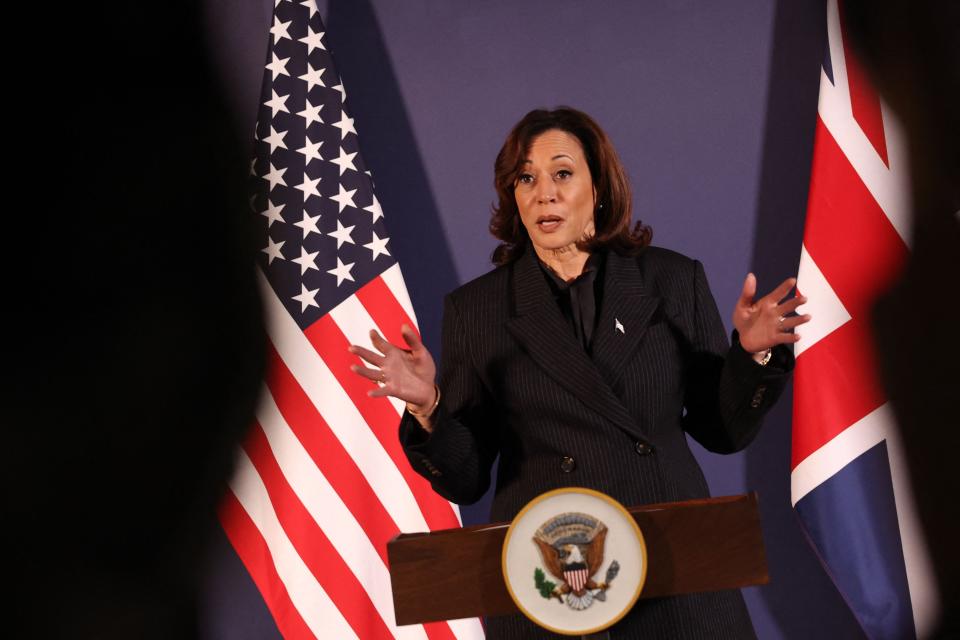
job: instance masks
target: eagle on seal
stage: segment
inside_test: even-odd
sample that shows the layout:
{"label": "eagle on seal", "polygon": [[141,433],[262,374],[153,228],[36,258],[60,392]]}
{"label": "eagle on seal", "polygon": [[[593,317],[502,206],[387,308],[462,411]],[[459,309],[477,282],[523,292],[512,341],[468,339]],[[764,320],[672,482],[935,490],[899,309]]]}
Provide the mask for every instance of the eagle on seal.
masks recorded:
{"label": "eagle on seal", "polygon": [[609,576],[607,581],[597,582],[591,578],[602,566],[604,559],[604,546],[607,530],[602,524],[590,541],[585,543],[571,542],[551,544],[537,536],[533,538],[540,551],[543,562],[548,572],[561,581],[560,585],[554,588],[550,595],[563,602],[568,594],[572,594],[577,599],[584,598],[588,591],[599,590],[603,593],[609,586],[609,581],[614,576]]}

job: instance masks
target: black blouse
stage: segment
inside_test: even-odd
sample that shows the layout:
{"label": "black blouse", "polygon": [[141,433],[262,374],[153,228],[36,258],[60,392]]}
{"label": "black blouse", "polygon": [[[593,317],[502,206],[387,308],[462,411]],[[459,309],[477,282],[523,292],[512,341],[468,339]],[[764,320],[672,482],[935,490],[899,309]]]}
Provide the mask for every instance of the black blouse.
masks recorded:
{"label": "black blouse", "polygon": [[549,286],[564,316],[571,325],[574,335],[587,353],[591,351],[592,338],[602,299],[603,273],[605,262],[605,253],[598,252],[590,255],[581,274],[573,280],[568,282],[559,277],[551,268],[540,260],[540,265]]}

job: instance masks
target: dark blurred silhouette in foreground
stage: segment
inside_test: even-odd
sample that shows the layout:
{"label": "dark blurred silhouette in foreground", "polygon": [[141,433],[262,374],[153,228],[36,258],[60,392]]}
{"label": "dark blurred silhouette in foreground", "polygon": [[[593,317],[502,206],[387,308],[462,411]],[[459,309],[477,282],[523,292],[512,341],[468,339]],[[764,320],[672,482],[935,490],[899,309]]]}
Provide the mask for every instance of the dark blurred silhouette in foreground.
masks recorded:
{"label": "dark blurred silhouette in foreground", "polygon": [[36,24],[37,13],[44,12],[36,57],[24,48],[7,86],[23,99],[15,119],[8,119],[8,152],[15,168],[7,214],[15,228],[7,243],[23,251],[8,267],[7,313],[14,318],[10,367],[13,415],[7,415],[4,465],[4,521],[11,537],[12,572],[5,572],[16,592],[13,637],[196,638],[197,593],[205,544],[216,523],[215,508],[229,475],[236,444],[250,423],[263,369],[263,329],[254,268],[256,251],[245,195],[245,149],[235,138],[222,92],[208,66],[199,3],[178,2],[26,7],[18,24]]}
{"label": "dark blurred silhouette in foreground", "polygon": [[960,493],[955,457],[960,449],[958,393],[960,389],[960,338],[958,334],[957,293],[960,280],[960,45],[960,3],[931,0],[908,2],[892,0],[848,0],[844,4],[849,31],[877,89],[905,126],[909,149],[913,214],[911,252],[900,279],[875,305],[873,320],[881,367],[881,375],[900,428],[918,508],[933,561],[941,599],[941,621],[933,637],[960,637],[960,555],[957,499]]}

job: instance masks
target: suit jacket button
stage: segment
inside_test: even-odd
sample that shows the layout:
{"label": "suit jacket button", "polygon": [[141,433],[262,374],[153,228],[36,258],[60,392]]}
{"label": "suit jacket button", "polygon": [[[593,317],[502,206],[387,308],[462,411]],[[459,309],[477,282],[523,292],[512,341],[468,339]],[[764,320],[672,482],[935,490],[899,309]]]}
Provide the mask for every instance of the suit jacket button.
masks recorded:
{"label": "suit jacket button", "polygon": [[652,454],[653,450],[652,446],[646,443],[638,440],[635,444],[635,450],[638,454],[643,455],[647,455]]}
{"label": "suit jacket button", "polygon": [[573,471],[576,465],[574,458],[568,456],[564,456],[561,461],[560,466],[561,471],[565,473],[569,473]]}

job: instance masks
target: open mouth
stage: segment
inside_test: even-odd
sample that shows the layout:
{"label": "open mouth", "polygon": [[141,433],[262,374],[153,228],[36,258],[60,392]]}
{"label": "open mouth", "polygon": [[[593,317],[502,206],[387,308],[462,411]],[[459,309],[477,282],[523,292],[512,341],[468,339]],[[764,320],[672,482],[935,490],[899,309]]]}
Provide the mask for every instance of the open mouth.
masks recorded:
{"label": "open mouth", "polygon": [[555,230],[563,223],[563,219],[561,217],[554,215],[539,216],[536,222],[537,227],[542,231],[546,232],[550,232]]}

